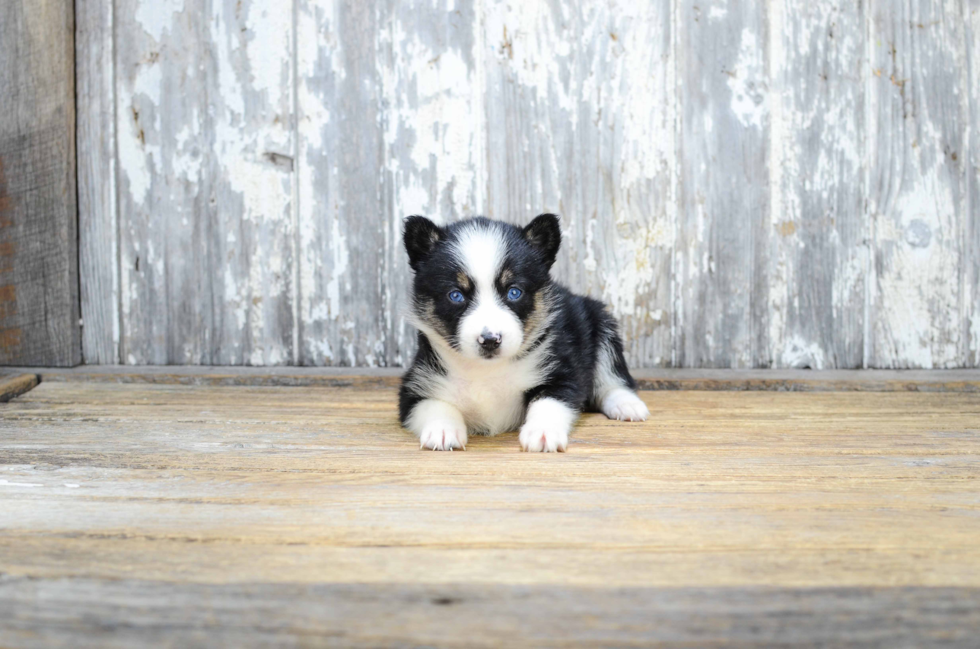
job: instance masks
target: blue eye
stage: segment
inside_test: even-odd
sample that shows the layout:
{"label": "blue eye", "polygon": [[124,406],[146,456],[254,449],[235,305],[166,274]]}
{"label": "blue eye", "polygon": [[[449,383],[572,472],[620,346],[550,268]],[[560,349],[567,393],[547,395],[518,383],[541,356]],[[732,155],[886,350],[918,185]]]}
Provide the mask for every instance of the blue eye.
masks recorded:
{"label": "blue eye", "polygon": [[522,296],[523,292],[519,288],[515,287],[511,287],[507,293],[507,298],[512,301],[516,301]]}
{"label": "blue eye", "polygon": [[458,290],[452,290],[448,296],[450,301],[456,303],[460,303],[464,301],[464,297],[462,293]]}

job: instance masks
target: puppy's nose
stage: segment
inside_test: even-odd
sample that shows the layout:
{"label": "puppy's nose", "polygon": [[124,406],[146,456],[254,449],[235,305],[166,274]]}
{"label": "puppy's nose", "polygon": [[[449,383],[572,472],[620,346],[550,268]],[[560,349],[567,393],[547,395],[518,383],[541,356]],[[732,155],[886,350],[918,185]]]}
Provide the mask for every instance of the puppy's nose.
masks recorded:
{"label": "puppy's nose", "polygon": [[502,337],[500,333],[493,333],[485,328],[477,339],[477,341],[485,351],[494,351],[500,346]]}

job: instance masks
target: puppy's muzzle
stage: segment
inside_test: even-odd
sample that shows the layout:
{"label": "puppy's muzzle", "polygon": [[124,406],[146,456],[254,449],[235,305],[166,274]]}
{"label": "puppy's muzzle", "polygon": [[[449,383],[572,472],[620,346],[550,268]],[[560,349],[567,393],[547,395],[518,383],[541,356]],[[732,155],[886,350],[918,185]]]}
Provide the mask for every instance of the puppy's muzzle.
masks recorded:
{"label": "puppy's muzzle", "polygon": [[484,328],[481,334],[478,336],[477,341],[481,348],[482,353],[488,356],[493,354],[500,346],[502,339],[501,334],[490,332],[488,328]]}

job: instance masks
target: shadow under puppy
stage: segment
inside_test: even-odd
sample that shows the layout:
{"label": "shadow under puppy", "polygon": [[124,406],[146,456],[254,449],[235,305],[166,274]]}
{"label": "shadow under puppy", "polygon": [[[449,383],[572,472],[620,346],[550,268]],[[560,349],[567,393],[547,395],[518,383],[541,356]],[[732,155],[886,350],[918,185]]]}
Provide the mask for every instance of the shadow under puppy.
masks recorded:
{"label": "shadow under puppy", "polygon": [[400,421],[419,437],[421,447],[437,450],[465,449],[469,434],[493,435],[520,427],[519,441],[524,451],[566,451],[569,432],[582,410],[602,411],[610,419],[637,421],[647,419],[648,409],[635,393],[635,383],[627,368],[615,320],[598,301],[574,294],[551,280],[550,273],[562,240],[557,216],[543,213],[523,228],[484,218],[467,219],[441,228],[421,215],[406,218],[404,240],[411,268],[415,271],[410,318],[419,331],[417,356],[403,378],[400,391]]}

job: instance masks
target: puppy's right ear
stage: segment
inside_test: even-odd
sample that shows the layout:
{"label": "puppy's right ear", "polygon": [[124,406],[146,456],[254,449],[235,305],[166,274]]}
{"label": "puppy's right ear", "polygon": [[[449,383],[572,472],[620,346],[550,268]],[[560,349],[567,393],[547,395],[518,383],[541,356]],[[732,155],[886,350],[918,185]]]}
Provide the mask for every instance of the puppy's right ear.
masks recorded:
{"label": "puppy's right ear", "polygon": [[437,243],[444,238],[444,231],[424,216],[413,215],[406,218],[404,222],[404,244],[408,254],[410,267],[414,270],[418,270],[418,266],[432,251]]}

